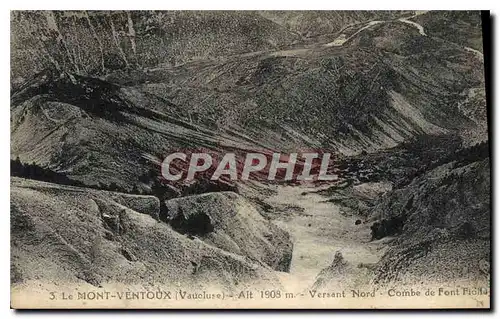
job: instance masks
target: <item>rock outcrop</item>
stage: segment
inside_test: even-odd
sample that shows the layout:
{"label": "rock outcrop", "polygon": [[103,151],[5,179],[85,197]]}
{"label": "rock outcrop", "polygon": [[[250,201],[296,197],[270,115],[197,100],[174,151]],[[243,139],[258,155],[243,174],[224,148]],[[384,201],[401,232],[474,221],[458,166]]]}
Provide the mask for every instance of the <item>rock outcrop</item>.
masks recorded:
{"label": "rock outcrop", "polygon": [[[479,263],[485,260],[489,262],[490,250],[490,173],[489,158],[470,162],[455,161],[438,167],[422,176],[415,179],[406,187],[392,192],[381,198],[372,211],[372,217],[381,220],[392,221],[397,220],[400,228],[396,239],[377,266],[375,283],[384,283],[397,281],[411,284],[417,282],[449,282],[456,279],[476,281],[487,281],[488,275],[480,271]],[[383,237],[381,233],[377,233],[377,238]]]}
{"label": "rock outcrop", "polygon": [[256,208],[243,197],[233,192],[217,192],[179,198],[166,201],[166,205],[170,222],[173,228],[182,233],[199,238],[209,244],[235,254],[241,255],[265,264],[279,271],[288,271],[292,257],[293,246],[288,233],[278,227],[260,215]]}

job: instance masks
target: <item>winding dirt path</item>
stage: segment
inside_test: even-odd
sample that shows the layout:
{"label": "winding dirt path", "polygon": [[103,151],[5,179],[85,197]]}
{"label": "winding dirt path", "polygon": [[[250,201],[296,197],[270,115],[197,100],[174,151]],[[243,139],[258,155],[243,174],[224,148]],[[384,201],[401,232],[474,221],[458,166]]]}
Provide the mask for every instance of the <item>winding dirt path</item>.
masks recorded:
{"label": "winding dirt path", "polygon": [[296,186],[278,186],[278,194],[268,199],[267,202],[272,205],[291,205],[300,207],[305,210],[301,213],[294,212],[283,216],[274,222],[290,233],[294,246],[290,272],[280,274],[284,285],[288,289],[299,290],[308,288],[313,284],[318,273],[324,268],[330,265],[333,260],[336,251],[340,251],[346,260],[355,265],[362,263],[373,263],[378,261],[381,254],[376,245],[369,243],[370,237],[369,224],[354,225],[358,216],[343,216],[340,212],[340,208],[334,204],[326,201],[326,197],[313,192],[320,189],[316,187]]}

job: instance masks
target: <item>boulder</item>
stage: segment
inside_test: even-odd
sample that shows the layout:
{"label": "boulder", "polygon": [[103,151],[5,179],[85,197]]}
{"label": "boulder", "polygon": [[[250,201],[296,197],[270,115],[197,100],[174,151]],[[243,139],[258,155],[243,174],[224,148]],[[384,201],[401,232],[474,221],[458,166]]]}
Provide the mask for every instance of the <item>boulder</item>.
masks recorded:
{"label": "boulder", "polygon": [[109,192],[109,197],[118,203],[129,208],[141,213],[149,215],[155,219],[159,221],[160,207],[160,202],[158,198],[154,196],[146,195],[135,195],[120,193]]}

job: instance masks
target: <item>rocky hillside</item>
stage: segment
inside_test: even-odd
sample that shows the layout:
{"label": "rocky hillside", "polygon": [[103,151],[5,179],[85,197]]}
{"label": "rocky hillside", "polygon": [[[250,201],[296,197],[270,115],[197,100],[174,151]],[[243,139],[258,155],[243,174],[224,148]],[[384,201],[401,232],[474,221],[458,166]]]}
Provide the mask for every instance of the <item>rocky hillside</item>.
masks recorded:
{"label": "rocky hillside", "polygon": [[[48,285],[64,282],[69,285],[101,287],[115,283],[126,283],[143,287],[158,286],[168,287],[181,282],[184,288],[209,287],[232,291],[251,285],[274,287],[280,283],[270,267],[279,270],[286,270],[289,265],[292,247],[287,234],[263,219],[253,207],[233,193],[207,194],[202,197],[190,197],[178,202],[184,208],[183,202],[194,201],[217,207],[228,207],[228,211],[216,210],[207,213],[207,223],[213,227],[202,232],[196,232],[196,227],[191,227],[187,236],[181,224],[173,222],[174,227],[158,220],[160,204],[157,197],[125,194],[12,178],[11,187],[11,277],[12,284],[29,287],[36,281]],[[233,219],[229,218],[228,214],[234,214]]]}
{"label": "rocky hillside", "polygon": [[376,239],[389,235],[399,235],[378,265],[375,282],[399,281],[406,283],[413,283],[421,281],[434,282],[448,282],[452,280],[465,280],[485,282],[489,279],[491,225],[490,194],[490,172],[489,159],[467,162],[453,162],[439,167],[416,179],[406,187],[395,191],[380,199],[373,209],[372,217],[380,221],[373,228],[373,233]]}
{"label": "rocky hillside", "polygon": [[[271,286],[279,285],[276,271],[289,271],[293,254],[292,235],[277,226],[272,216],[290,212],[292,206],[272,207],[266,200],[273,191],[271,186],[259,183],[238,185],[200,180],[193,183],[168,185],[160,179],[159,164],[169,153],[202,150],[213,153],[261,151],[297,152],[314,149],[334,154],[339,180],[310,197],[324,202],[321,218],[329,219],[331,202],[337,204],[342,215],[360,216],[359,223],[371,223],[373,240],[389,239],[394,241],[380,262],[360,270],[341,255],[318,277],[317,288],[348,273],[360,273],[378,283],[401,281],[410,282],[422,276],[432,280],[451,280],[458,276],[484,279],[483,265],[489,262],[489,157],[480,13],[476,12],[98,12],[13,12],[11,16],[11,160],[13,165],[11,185],[12,281],[23,286],[38,280],[55,283],[62,278],[78,285],[102,286],[112,282],[131,282],[164,285],[182,281],[194,286],[209,282],[228,290],[254,283]],[[357,243],[362,236],[351,236],[353,246]]]}
{"label": "rocky hillside", "polygon": [[[265,11],[258,12],[250,11],[241,12],[233,11],[112,11],[13,11],[11,15],[12,43],[12,80],[17,83],[50,66],[70,72],[75,72],[86,75],[105,74],[113,70],[128,68],[139,69],[161,65],[177,65],[193,60],[218,59],[222,56],[258,51],[269,51],[300,43],[306,38],[335,33],[349,25],[382,18],[394,18],[404,13],[398,12],[337,12]],[[31,54],[35,50],[40,52],[36,55]]]}
{"label": "rocky hillside", "polygon": [[361,25],[342,45],[330,46],[322,44],[265,52],[259,51],[192,62],[173,67],[159,66],[143,70],[125,69],[109,72],[100,79],[58,69],[38,75],[12,90],[11,108],[12,158],[19,156],[22,162],[39,164],[67,174],[88,184],[106,183],[139,184],[142,176],[147,175],[165,155],[175,149],[204,148],[216,151],[243,149],[297,150],[315,148],[339,154],[350,155],[390,148],[423,134],[431,135],[458,134],[465,144],[486,140],[485,117],[484,108],[479,106],[484,99],[484,79],[482,61],[475,53],[457,45],[451,46],[439,37],[422,35],[414,25],[397,20],[390,20],[382,23]]}

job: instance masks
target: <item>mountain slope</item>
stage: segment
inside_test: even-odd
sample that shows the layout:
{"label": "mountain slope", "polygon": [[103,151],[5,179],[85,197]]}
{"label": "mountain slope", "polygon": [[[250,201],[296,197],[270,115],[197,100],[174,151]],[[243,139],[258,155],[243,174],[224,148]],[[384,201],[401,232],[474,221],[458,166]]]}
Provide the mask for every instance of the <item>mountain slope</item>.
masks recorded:
{"label": "mountain slope", "polygon": [[475,282],[487,283],[489,276],[491,223],[490,208],[490,173],[489,158],[473,160],[461,160],[440,166],[415,180],[404,188],[391,192],[379,200],[370,215],[380,221],[385,220],[386,226],[382,232],[391,232],[390,223],[399,219],[402,227],[401,233],[378,264],[375,280],[376,283],[398,282],[405,284],[413,284],[421,282],[450,282],[454,280],[467,280]]}
{"label": "mountain slope", "polygon": [[[489,261],[490,192],[484,70],[479,12],[295,12],[13,12],[12,17],[11,151],[12,175],[47,181],[51,183],[11,177],[12,279],[16,287],[31,289],[40,281],[45,289],[62,281],[88,288],[132,282],[144,288],[174,284],[203,289],[213,284],[228,292],[251,286],[279,287],[279,278],[296,279],[289,272],[292,258],[309,270],[320,271],[333,257],[334,263],[321,272],[317,287],[328,287],[341,277],[351,276],[345,282],[367,282],[371,275],[375,284],[415,283],[418,278],[448,282],[457,279],[488,281],[484,267]],[[318,183],[304,188],[267,182],[227,183],[200,176],[195,182],[166,183],[160,175],[159,165],[169,153],[206,151],[212,154],[260,152],[299,152],[311,150],[333,154],[333,166],[340,178],[319,189]],[[333,255],[345,242],[341,236],[348,236],[349,253]],[[329,241],[313,254],[308,253],[318,240]],[[380,262],[374,262],[383,252],[372,253],[373,247],[388,248]],[[296,232],[291,234],[275,226],[289,223]],[[314,280],[309,271],[302,273],[301,283]],[[368,243],[371,223],[373,242]]]}
{"label": "mountain slope", "polygon": [[[65,283],[69,287],[111,287],[115,284],[125,283],[142,287],[157,287],[172,288],[182,281],[184,288],[217,288],[227,292],[259,283],[272,288],[279,284],[277,278],[268,266],[252,254],[251,259],[242,252],[232,253],[205,242],[203,238],[190,238],[173,230],[171,226],[157,220],[159,208],[158,199],[151,196],[142,196],[113,193],[15,178],[12,178],[11,197],[11,281],[18,287],[31,289],[40,282],[46,285]],[[156,207],[149,204],[156,201]],[[251,242],[244,245],[250,248]]]}
{"label": "mountain slope", "polygon": [[385,22],[364,29],[340,47],[327,47],[320,45],[298,49],[234,56],[218,61],[198,61],[175,67],[156,67],[146,71],[114,72],[101,79],[65,73],[60,77],[57,72],[37,77],[12,93],[12,157],[19,156],[22,161],[39,163],[70,175],[89,184],[105,183],[135,184],[172,150],[202,147],[219,152],[236,148],[245,149],[295,150],[317,148],[339,154],[349,155],[389,148],[420,135],[459,134],[467,145],[486,139],[484,103],[484,79],[481,61],[471,52],[459,46],[451,46],[440,38],[422,36],[414,26],[400,22]]}

